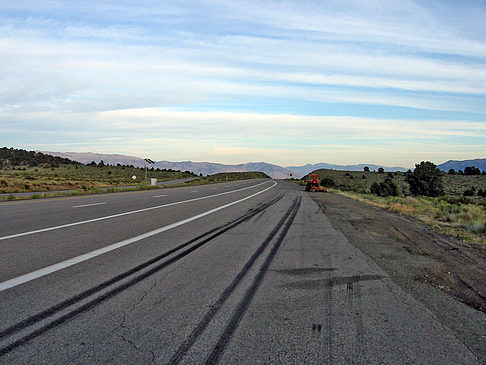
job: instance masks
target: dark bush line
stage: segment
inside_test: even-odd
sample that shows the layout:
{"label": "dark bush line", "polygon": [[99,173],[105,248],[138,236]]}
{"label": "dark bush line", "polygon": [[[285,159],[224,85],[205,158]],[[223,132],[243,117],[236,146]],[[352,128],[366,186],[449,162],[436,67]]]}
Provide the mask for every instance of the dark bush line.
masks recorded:
{"label": "dark bush line", "polygon": [[79,165],[80,163],[68,159],[45,154],[41,152],[32,151],[28,151],[21,149],[17,149],[4,147],[0,149],[0,166],[26,166],[33,167],[43,165],[49,165],[49,167],[58,167],[62,164],[70,164]]}

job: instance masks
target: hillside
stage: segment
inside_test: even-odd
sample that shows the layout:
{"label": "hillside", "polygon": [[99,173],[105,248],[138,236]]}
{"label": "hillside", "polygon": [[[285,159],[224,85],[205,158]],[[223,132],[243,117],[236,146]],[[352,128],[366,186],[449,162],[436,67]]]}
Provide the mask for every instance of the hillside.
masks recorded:
{"label": "hillside", "polygon": [[454,169],[456,172],[460,170],[464,171],[465,168],[469,166],[469,167],[473,166],[478,168],[482,171],[486,171],[486,159],[473,159],[471,160],[466,160],[460,161],[454,160],[450,160],[442,164],[438,165],[439,169],[446,172],[450,170],[450,169]]}
{"label": "hillside", "polygon": [[21,149],[17,149],[4,147],[0,149],[0,167],[7,166],[26,166],[33,167],[43,165],[49,165],[49,167],[57,167],[62,164],[80,164],[74,161],[67,158],[62,157],[54,156],[50,154],[45,154],[41,152],[32,151],[28,151]]}
{"label": "hillside", "polygon": [[43,151],[44,154],[48,154],[53,156],[57,156],[70,159],[84,164],[88,164],[93,161],[99,163],[102,159],[105,164],[115,165],[119,164],[128,166],[132,165],[135,167],[144,167],[144,159],[139,157],[122,155],[118,154],[103,154],[87,152],[86,153],[72,152],[57,152]]}
{"label": "hillside", "polygon": [[408,170],[408,169],[401,167],[389,167],[381,165],[369,164],[344,165],[340,165],[324,163],[319,163],[315,164],[308,164],[304,166],[291,166],[286,168],[292,171],[295,177],[298,178],[302,177],[315,170],[322,169],[334,170],[345,171],[363,171],[364,167],[367,166],[372,170],[378,170],[378,168],[383,167],[387,172],[389,171],[393,172],[398,171],[404,172]]}
{"label": "hillside", "polygon": [[0,194],[65,190],[80,190],[84,191],[97,188],[108,188],[139,184],[144,182],[146,178],[156,178],[160,181],[176,180],[195,176],[189,173],[156,169],[146,171],[142,168],[123,166],[117,167],[104,164],[85,165],[68,159],[38,152],[11,148],[0,148]]}

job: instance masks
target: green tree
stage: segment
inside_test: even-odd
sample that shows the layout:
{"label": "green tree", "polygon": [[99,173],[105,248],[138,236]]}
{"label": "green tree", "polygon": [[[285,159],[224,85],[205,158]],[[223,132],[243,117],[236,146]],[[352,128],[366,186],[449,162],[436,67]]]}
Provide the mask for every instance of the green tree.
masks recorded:
{"label": "green tree", "polygon": [[382,167],[378,168],[378,173],[384,173],[384,169],[385,168]]}
{"label": "green tree", "polygon": [[364,169],[365,172],[369,172],[370,170],[368,166],[365,166]]}
{"label": "green tree", "polygon": [[405,180],[410,186],[410,190],[413,195],[434,196],[440,196],[444,194],[442,183],[442,174],[435,164],[429,161],[425,162],[423,160],[420,164],[416,164],[413,173],[407,173]]}

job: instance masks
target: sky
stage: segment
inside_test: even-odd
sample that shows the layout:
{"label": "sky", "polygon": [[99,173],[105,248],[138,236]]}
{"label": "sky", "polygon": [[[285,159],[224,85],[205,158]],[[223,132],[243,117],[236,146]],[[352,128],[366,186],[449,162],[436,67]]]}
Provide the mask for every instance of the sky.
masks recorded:
{"label": "sky", "polygon": [[284,166],[323,162],[341,164],[367,163],[409,167],[425,159],[438,164],[451,159],[461,160],[486,157],[486,1],[337,0],[301,1],[169,1],[86,1],[1,0],[0,8],[0,142],[3,146],[42,151],[116,153],[157,160],[238,163],[263,161]]}

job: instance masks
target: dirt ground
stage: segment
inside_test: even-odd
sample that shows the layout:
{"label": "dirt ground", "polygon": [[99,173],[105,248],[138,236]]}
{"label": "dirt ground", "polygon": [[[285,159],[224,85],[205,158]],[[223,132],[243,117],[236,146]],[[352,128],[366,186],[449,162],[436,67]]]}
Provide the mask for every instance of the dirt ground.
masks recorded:
{"label": "dirt ground", "polygon": [[439,320],[443,325],[450,328],[463,343],[467,346],[486,364],[486,250],[478,246],[460,241],[437,233],[422,223],[348,198],[328,193],[309,193],[313,199],[326,214],[333,226],[342,232],[352,244],[374,260],[401,288],[423,303]]}

